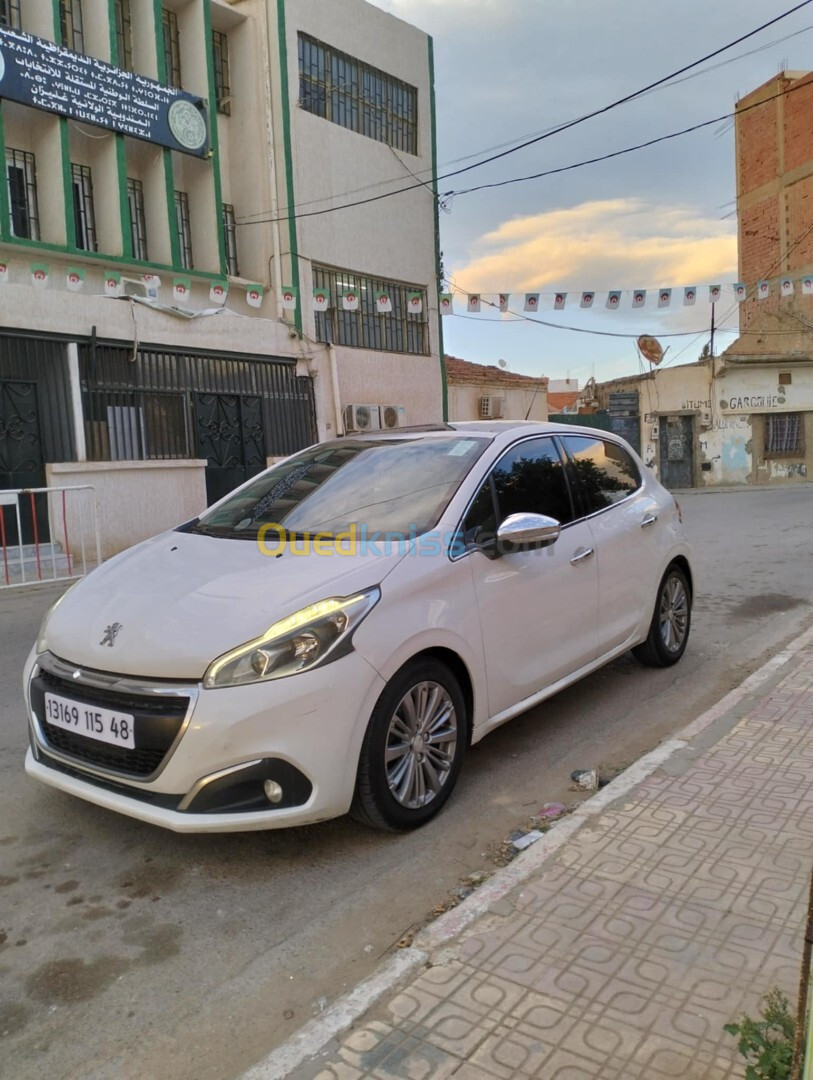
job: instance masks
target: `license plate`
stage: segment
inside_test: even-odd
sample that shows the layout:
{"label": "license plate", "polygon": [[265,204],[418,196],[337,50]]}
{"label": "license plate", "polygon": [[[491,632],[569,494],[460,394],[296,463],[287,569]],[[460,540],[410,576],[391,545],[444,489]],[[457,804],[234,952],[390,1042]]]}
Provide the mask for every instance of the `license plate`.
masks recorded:
{"label": "license plate", "polygon": [[52,725],[84,736],[115,745],[130,748],[135,748],[134,731],[134,719],[132,715],[81,703],[50,693],[45,693],[45,720]]}

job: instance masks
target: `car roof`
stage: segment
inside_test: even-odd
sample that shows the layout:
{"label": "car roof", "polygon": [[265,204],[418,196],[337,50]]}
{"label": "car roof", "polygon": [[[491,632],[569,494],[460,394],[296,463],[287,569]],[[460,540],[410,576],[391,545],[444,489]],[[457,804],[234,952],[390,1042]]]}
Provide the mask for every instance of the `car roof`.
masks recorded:
{"label": "car roof", "polygon": [[422,436],[429,438],[455,438],[462,434],[491,441],[502,438],[502,442],[509,442],[512,434],[560,434],[565,435],[574,434],[607,436],[618,442],[620,437],[611,432],[585,424],[570,424],[525,420],[482,420],[478,421],[458,421],[393,429],[376,430],[349,434],[344,439],[379,441],[413,440]]}

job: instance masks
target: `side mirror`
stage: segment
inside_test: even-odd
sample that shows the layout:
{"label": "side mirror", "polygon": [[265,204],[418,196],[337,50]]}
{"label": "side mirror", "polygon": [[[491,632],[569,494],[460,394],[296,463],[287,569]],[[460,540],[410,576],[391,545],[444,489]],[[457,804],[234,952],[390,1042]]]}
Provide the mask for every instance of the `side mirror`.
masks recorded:
{"label": "side mirror", "polygon": [[497,531],[497,548],[499,553],[505,553],[521,547],[531,547],[538,548],[550,546],[558,540],[561,530],[560,522],[548,516],[532,513],[515,513],[505,519]]}

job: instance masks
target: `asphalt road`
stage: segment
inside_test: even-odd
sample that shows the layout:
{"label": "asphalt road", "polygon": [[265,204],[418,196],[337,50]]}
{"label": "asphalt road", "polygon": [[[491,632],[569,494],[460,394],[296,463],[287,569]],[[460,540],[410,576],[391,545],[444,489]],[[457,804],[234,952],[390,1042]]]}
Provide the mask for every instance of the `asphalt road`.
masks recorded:
{"label": "asphalt road", "polygon": [[305,829],[216,837],[181,837],[107,812],[29,781],[21,770],[26,738],[19,681],[23,660],[44,611],[57,594],[52,588],[0,593],[0,1075],[17,1079],[82,1077],[222,1080],[236,1076],[374,967],[381,956],[455,890],[464,874],[492,867],[499,842],[548,800],[573,801],[568,779],[573,768],[626,764],[696,717],[813,619],[813,484],[784,488],[680,495],[696,552],[697,589],[692,640],[682,663],[667,671],[644,670],[628,656],[500,729],[471,751],[454,798],[441,817],[414,835],[390,836],[369,832],[344,819]]}

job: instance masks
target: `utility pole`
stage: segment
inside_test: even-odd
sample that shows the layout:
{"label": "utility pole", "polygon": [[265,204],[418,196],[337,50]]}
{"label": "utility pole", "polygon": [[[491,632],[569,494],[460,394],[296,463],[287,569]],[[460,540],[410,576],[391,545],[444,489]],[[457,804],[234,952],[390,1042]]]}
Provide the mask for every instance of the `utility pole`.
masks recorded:
{"label": "utility pole", "polygon": [[712,302],[711,309],[711,318],[710,341],[710,354],[713,359],[714,356],[714,346],[715,324],[715,304]]}

